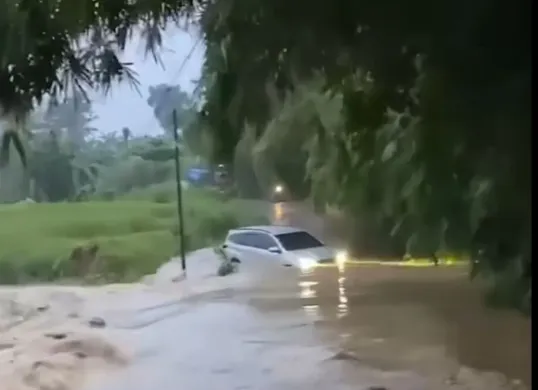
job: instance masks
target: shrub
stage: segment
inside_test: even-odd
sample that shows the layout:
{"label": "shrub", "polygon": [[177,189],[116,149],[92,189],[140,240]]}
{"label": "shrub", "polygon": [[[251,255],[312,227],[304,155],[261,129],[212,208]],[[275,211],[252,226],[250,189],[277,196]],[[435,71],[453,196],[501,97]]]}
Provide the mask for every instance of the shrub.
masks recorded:
{"label": "shrub", "polygon": [[106,169],[101,172],[96,183],[96,196],[101,197],[110,196],[109,194],[119,195],[124,194],[134,189],[142,188],[163,182],[173,177],[173,173],[174,165],[172,161],[162,162],[148,161],[136,156],[130,156],[117,164]]}

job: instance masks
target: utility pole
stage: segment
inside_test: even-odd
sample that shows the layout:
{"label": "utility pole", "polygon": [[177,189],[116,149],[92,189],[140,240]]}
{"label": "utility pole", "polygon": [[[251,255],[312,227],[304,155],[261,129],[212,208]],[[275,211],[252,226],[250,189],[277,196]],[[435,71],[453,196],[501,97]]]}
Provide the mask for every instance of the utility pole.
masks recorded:
{"label": "utility pole", "polygon": [[177,207],[179,230],[178,228],[179,236],[179,240],[181,260],[182,270],[186,273],[185,243],[184,221],[183,212],[182,192],[180,164],[179,135],[178,134],[177,111],[174,109],[172,114],[174,142],[175,160],[175,172],[177,195]]}

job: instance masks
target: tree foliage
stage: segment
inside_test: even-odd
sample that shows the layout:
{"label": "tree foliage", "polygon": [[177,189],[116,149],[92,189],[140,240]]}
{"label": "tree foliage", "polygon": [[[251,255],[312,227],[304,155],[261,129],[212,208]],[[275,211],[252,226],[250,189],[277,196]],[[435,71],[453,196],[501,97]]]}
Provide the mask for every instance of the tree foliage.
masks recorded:
{"label": "tree foliage", "polygon": [[14,124],[3,132],[13,134],[4,138],[3,146],[14,141],[24,129],[24,121],[31,110],[47,98],[61,102],[66,96],[80,94],[87,97],[86,90],[91,89],[107,93],[114,83],[125,81],[138,88],[135,72],[131,63],[121,60],[121,53],[132,36],[141,37],[145,42],[145,51],[158,60],[158,48],[162,43],[162,30],[169,24],[177,25],[203,5],[205,1],[177,0],[132,2],[127,0],[111,1],[79,0],[45,0],[41,1],[21,0],[1,0],[0,5],[2,11],[0,18],[0,34],[3,38],[0,44],[0,113],[2,117],[9,116]]}
{"label": "tree foliage", "polygon": [[77,150],[81,148],[86,138],[96,130],[91,124],[97,117],[94,113],[92,107],[92,103],[81,93],[77,91],[74,95],[66,97],[63,101],[50,104],[39,119],[31,125],[34,131],[44,131],[48,133],[53,131],[67,138],[73,149]]}
{"label": "tree foliage", "polygon": [[[358,219],[364,218],[382,234],[422,248],[461,250],[473,254],[476,271],[489,276],[509,294],[497,295],[520,307],[529,306],[531,293],[531,18],[531,0],[478,0],[346,1],[221,0],[197,3],[207,52],[202,75],[204,105],[199,122],[214,135],[212,144],[215,160],[232,160],[240,140],[255,138],[251,143],[254,163],[272,160],[273,167],[286,156],[276,147],[302,143],[303,156],[299,155],[317,200],[335,202]],[[136,26],[141,28],[149,50],[161,44],[159,30],[185,12],[195,12],[195,4],[186,0],[144,1],[44,0],[3,0],[0,31],[5,38],[0,46],[0,108],[13,119],[12,132],[22,129],[20,118],[47,94],[55,97],[73,88],[83,91],[86,86],[108,90],[115,80],[133,80],[133,71],[117,57]],[[16,146],[16,137],[4,135],[4,140]]]}
{"label": "tree foliage", "polygon": [[0,75],[0,107],[7,113],[25,114],[32,108],[35,100],[40,101],[48,95],[58,98],[64,93],[74,89],[84,93],[87,87],[100,89],[107,92],[114,82],[124,80],[137,84],[131,64],[121,61],[119,54],[136,30],[146,41],[146,50],[153,53],[163,40],[160,31],[170,22],[179,23],[181,15],[194,11],[197,3],[189,0],[175,0],[134,2],[125,0],[113,1],[98,1],[92,0],[74,1],[70,0],[64,1],[51,0],[37,1],[3,0],[1,6],[3,11],[0,17],[0,32],[4,38],[0,47],[1,68]]}
{"label": "tree foliage", "polygon": [[200,124],[197,120],[198,114],[196,103],[191,95],[181,89],[179,85],[158,84],[158,85],[149,87],[149,95],[147,102],[153,110],[155,116],[161,127],[167,134],[171,135],[174,127],[174,121],[173,117],[175,109],[176,115],[176,119],[179,135],[193,153],[199,154],[203,151],[202,138],[202,130]]}
{"label": "tree foliage", "polygon": [[[315,195],[336,203],[370,227],[376,227],[394,245],[422,251],[450,250],[472,253],[476,272],[492,277],[496,287],[502,286],[504,303],[530,307],[531,227],[531,112],[530,105],[531,65],[531,2],[526,0],[423,1],[298,2],[237,0],[217,2],[205,10],[202,21],[206,42],[205,80],[209,80],[204,114],[217,139],[217,154],[231,157],[244,129],[253,127],[258,141],[257,148],[275,161],[287,157],[279,148],[302,144],[307,153],[304,163]],[[322,83],[312,87],[312,80]]]}
{"label": "tree foliage", "polygon": [[67,138],[60,137],[56,132],[47,133],[40,131],[32,135],[25,146],[28,158],[26,170],[21,170],[18,159],[14,156],[0,172],[0,203],[18,201],[28,197],[41,202],[53,202],[76,201],[98,198],[110,199],[138,189],[170,181],[174,178],[173,145],[156,137],[132,137],[128,146],[124,144],[123,134],[111,134],[85,142],[75,154]]}

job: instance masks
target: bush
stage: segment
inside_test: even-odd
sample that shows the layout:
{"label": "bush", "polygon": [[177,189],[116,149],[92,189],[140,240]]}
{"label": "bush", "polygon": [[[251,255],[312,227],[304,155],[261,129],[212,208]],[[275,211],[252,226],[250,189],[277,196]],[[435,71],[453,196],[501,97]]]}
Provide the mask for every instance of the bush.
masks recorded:
{"label": "bush", "polygon": [[[140,200],[129,200],[123,199],[114,201],[44,204],[20,204],[0,207],[0,283],[9,284],[75,278],[84,278],[88,280],[117,281],[129,281],[155,271],[158,266],[177,253],[179,248],[175,234],[178,230],[176,203],[161,203],[159,199],[144,200],[139,196]],[[265,217],[251,213],[256,211],[238,202],[219,202],[213,195],[198,191],[185,191],[184,203],[187,250],[192,250],[209,245],[222,237],[228,229],[238,225],[260,223]],[[90,254],[92,248],[96,249],[96,254]]]}
{"label": "bush", "polygon": [[117,196],[138,188],[142,188],[166,181],[173,177],[174,167],[173,161],[162,162],[148,161],[136,156],[130,156],[115,165],[103,170],[100,174],[96,183],[96,195],[103,197],[107,196],[111,193]]}

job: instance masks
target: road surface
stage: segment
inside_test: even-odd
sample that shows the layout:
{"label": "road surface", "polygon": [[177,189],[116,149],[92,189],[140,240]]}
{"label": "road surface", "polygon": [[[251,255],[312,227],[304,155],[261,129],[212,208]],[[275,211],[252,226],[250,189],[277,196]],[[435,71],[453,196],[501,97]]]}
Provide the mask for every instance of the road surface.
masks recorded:
{"label": "road surface", "polygon": [[[194,277],[204,282],[184,288],[180,285],[163,287],[164,275],[160,276],[161,296],[123,313],[111,313],[105,318],[110,327],[124,330],[132,342],[134,358],[129,367],[104,380],[92,384],[91,390],[174,390],[178,389],[203,390],[218,388],[233,390],[257,389],[262,390],[368,389],[383,386],[405,390],[431,389],[424,381],[411,373],[382,371],[364,365],[351,356],[343,355],[340,347],[322,341],[315,329],[316,323],[322,319],[300,306],[291,305],[280,310],[264,309],[259,300],[278,302],[281,298],[292,297],[299,298],[304,292],[292,271],[284,267],[264,268],[262,273],[257,267],[246,265],[238,274],[223,278],[213,277],[212,263],[206,260],[213,254],[205,250],[193,254],[189,263]],[[175,287],[183,299],[172,299]]]}
{"label": "road surface", "polygon": [[[134,357],[130,365],[105,380],[101,377],[89,385],[87,390],[208,390],[216,387],[225,390],[307,390],[348,389],[437,390],[454,389],[491,390],[516,388],[500,374],[483,374],[462,366],[467,364],[483,370],[499,370],[512,377],[523,378],[530,371],[530,328],[526,322],[503,317],[492,319],[489,313],[476,317],[475,294],[460,284],[465,278],[464,269],[444,272],[430,269],[410,274],[407,270],[351,269],[340,272],[335,269],[327,269],[307,275],[282,267],[261,268],[248,263],[242,264],[239,273],[223,278],[215,277],[215,264],[210,251],[204,250],[190,255],[188,280],[166,284],[180,273],[179,263],[173,261],[154,276],[158,293],[139,300],[130,310],[109,314],[106,319],[110,327],[122,331],[131,346]],[[313,234],[324,236],[323,222],[301,205],[281,204],[271,209],[276,223],[307,226]],[[477,326],[462,328],[460,318]],[[455,295],[456,304],[447,301],[444,296]],[[447,320],[445,311],[457,319]]]}

